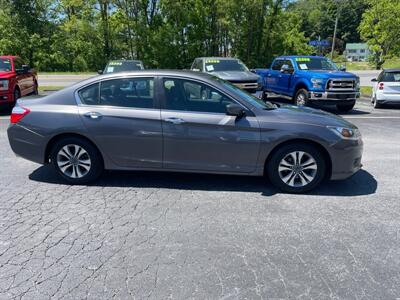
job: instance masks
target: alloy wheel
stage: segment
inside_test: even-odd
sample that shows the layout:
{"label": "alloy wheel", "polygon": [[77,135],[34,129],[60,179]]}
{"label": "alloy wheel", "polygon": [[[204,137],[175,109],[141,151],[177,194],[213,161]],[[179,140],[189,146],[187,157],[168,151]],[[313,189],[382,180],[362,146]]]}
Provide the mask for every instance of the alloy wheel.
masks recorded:
{"label": "alloy wheel", "polygon": [[307,185],[312,182],[315,178],[317,174],[317,169],[318,169],[316,160],[309,153],[301,151],[295,151],[290,153],[283,157],[279,164],[278,171],[281,180],[286,184],[292,187],[303,187]]}
{"label": "alloy wheel", "polygon": [[306,97],[303,93],[299,93],[296,98],[296,105],[299,106],[305,106],[306,104]]}
{"label": "alloy wheel", "polygon": [[92,163],[89,155],[87,151],[82,147],[78,145],[74,144],[68,144],[61,148],[57,154],[57,165],[62,173],[67,177],[76,179],[78,178],[82,178],[88,174],[91,168]]}

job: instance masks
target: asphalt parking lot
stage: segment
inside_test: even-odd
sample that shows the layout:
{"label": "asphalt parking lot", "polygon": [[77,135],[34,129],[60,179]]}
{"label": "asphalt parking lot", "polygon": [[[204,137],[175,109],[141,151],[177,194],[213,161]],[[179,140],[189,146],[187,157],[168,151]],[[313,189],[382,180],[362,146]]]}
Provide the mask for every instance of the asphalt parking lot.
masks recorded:
{"label": "asphalt parking lot", "polygon": [[374,110],[367,101],[358,103],[356,111],[342,115],[357,125],[362,132],[365,145],[362,170],[348,180],[326,183],[320,188],[306,195],[281,194],[262,178],[166,173],[122,172],[108,172],[92,186],[69,186],[59,182],[51,168],[38,165],[15,157],[8,144],[6,133],[9,118],[3,114],[0,121],[0,299],[20,298],[29,299],[65,298],[70,299],[144,299],[348,299],[400,299],[400,109],[388,109]]}

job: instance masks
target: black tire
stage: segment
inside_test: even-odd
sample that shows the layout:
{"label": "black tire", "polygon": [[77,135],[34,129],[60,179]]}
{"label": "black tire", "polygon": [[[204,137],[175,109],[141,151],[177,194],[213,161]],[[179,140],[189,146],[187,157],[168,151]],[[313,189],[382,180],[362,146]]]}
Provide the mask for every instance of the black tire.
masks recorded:
{"label": "black tire", "polygon": [[262,94],[262,99],[264,102],[268,101],[268,96],[267,92],[263,91]]}
{"label": "black tire", "polygon": [[[274,151],[266,166],[266,173],[272,184],[284,192],[293,193],[304,193],[310,191],[320,185],[326,174],[326,163],[323,155],[317,147],[304,143],[294,143],[285,145]],[[308,156],[313,158],[316,166],[316,170],[306,170],[306,175],[312,180],[307,180],[307,177],[299,178],[304,175],[298,174],[297,175],[291,170],[279,171],[280,163],[286,158],[290,158],[290,154],[298,151],[305,152]],[[289,183],[285,183],[283,179],[293,174],[293,177],[289,177],[288,181]],[[305,163],[304,159],[307,160],[307,156],[303,155],[301,163]],[[304,180],[308,183],[301,186],[296,184],[300,184]],[[293,178],[293,184],[298,186],[293,186],[289,184]]]}
{"label": "black tire", "polygon": [[296,93],[294,99],[294,104],[298,106],[307,106],[309,103],[309,94],[307,90],[305,89],[299,89]]}
{"label": "black tire", "polygon": [[[104,167],[103,159],[98,149],[94,146],[88,141],[82,138],[76,137],[66,137],[56,142],[53,146],[50,153],[50,159],[53,166],[61,178],[67,182],[71,184],[85,184],[91,182],[95,180],[102,174]],[[61,169],[58,163],[59,152],[67,145],[76,145],[80,147],[85,151],[83,159],[89,158],[90,162],[90,168],[84,176],[77,178],[73,178],[66,175],[66,173],[74,171],[76,175],[79,172],[77,171],[78,167],[81,171],[80,172],[85,170],[85,168],[76,166],[72,166],[64,173]]]}
{"label": "black tire", "polygon": [[38,84],[35,80],[34,85],[34,92],[33,90],[32,95],[38,95],[39,93],[38,88]]}
{"label": "black tire", "polygon": [[13,106],[14,106],[19,98],[21,98],[21,93],[19,89],[20,88],[15,88],[13,94]]}
{"label": "black tire", "polygon": [[382,108],[382,104],[379,103],[376,98],[375,98],[373,102],[373,105],[375,109],[377,109]]}
{"label": "black tire", "polygon": [[339,104],[336,106],[338,110],[338,111],[343,112],[347,112],[351,111],[354,107],[355,105],[355,101],[354,103],[348,104]]}

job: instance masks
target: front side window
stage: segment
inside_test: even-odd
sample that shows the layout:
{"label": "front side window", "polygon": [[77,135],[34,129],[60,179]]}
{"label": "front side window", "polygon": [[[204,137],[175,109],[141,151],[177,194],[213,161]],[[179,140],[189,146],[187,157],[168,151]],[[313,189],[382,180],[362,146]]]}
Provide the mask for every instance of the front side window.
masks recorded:
{"label": "front side window", "polygon": [[234,103],[234,101],[213,88],[205,84],[193,81],[181,79],[171,79],[167,78],[163,80],[163,85],[166,98],[165,109],[172,110],[218,113],[226,113],[226,106],[229,104]]}
{"label": "front side window", "polygon": [[14,60],[14,66],[15,70],[21,70],[22,68],[23,63],[22,60],[21,60],[17,58],[15,59]]}
{"label": "front side window", "polygon": [[97,84],[96,84],[81,90],[79,94],[82,103],[88,105],[97,105],[112,106],[136,108],[154,108],[154,82],[153,78],[122,78],[120,79],[107,80]]}
{"label": "front side window", "polygon": [[279,60],[275,60],[274,64],[273,62],[272,70],[275,70],[280,71],[282,66],[284,63],[284,61],[280,59]]}

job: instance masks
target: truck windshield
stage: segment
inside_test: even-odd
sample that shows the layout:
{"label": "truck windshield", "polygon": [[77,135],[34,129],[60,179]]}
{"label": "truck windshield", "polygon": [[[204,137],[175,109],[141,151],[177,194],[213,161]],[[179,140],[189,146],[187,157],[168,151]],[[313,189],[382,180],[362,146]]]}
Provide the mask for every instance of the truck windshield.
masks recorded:
{"label": "truck windshield", "polygon": [[112,61],[110,62],[109,62],[105,69],[104,74],[105,74],[130,71],[140,70],[144,69],[141,61]]}
{"label": "truck windshield", "polygon": [[234,85],[229,82],[217,77],[213,77],[213,79],[214,79],[223,85],[229,90],[236,94],[237,94],[244,100],[248,102],[252,105],[260,109],[270,110],[275,109],[278,107],[274,104],[270,102],[265,102],[258,98],[254,96]]}
{"label": "truck windshield", "polygon": [[207,72],[229,71],[246,71],[248,70],[246,66],[239,60],[234,59],[230,60],[226,60],[226,59],[222,60],[216,59],[207,59],[205,62],[205,68]]}
{"label": "truck windshield", "polygon": [[299,70],[322,70],[333,71],[338,70],[338,67],[331,61],[325,58],[316,58],[304,57],[300,57],[295,59],[297,65]]}
{"label": "truck windshield", "polygon": [[0,58],[0,72],[11,72],[12,70],[11,62],[10,59],[6,59]]}

